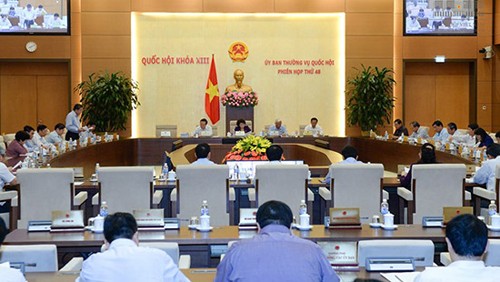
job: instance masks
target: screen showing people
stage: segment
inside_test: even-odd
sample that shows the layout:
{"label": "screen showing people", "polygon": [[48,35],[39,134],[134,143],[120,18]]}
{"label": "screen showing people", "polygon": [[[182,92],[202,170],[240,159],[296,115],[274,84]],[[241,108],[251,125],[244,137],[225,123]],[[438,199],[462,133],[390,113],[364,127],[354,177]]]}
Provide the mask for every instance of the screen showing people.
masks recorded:
{"label": "screen showing people", "polygon": [[56,1],[52,4],[43,4],[32,2],[20,2],[16,0],[1,0],[0,5],[0,34],[17,33],[27,33],[31,34],[42,33],[56,33],[67,34],[68,32],[69,15],[68,11],[69,1],[65,0]]}
{"label": "screen showing people", "polygon": [[443,2],[424,0],[406,0],[404,7],[404,21],[405,27],[404,31],[405,35],[476,35],[476,0],[462,0],[446,1],[447,5],[443,7]]}

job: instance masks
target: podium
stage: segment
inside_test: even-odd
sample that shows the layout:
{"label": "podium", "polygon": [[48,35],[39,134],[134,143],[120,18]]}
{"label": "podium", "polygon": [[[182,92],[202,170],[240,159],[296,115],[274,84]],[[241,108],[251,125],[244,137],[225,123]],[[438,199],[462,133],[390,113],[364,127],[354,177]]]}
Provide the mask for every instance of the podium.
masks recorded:
{"label": "podium", "polygon": [[246,120],[251,120],[252,122],[252,131],[255,131],[254,112],[254,107],[234,107],[226,106],[226,119],[225,132],[228,132],[230,128],[230,121],[233,120],[243,119]]}

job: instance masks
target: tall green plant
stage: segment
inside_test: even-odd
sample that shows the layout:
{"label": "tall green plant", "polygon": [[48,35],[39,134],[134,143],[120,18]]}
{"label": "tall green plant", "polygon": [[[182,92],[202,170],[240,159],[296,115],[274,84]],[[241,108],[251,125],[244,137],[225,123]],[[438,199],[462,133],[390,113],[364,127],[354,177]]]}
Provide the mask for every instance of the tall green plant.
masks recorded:
{"label": "tall green plant", "polygon": [[392,93],[393,85],[395,81],[392,76],[393,70],[384,67],[380,69],[377,67],[372,68],[371,66],[366,67],[362,64],[362,69],[358,71],[357,75],[347,81],[348,87],[346,93],[348,98],[346,107],[347,115],[347,121],[349,125],[358,125],[364,131],[375,130],[378,125],[382,126],[386,123],[390,123],[391,115],[394,104],[394,99]]}
{"label": "tall green plant", "polygon": [[84,107],[82,118],[90,124],[95,124],[96,130],[101,132],[110,131],[124,130],[131,111],[137,108],[140,104],[138,100],[137,92],[139,89],[137,82],[127,77],[122,72],[112,73],[106,72],[102,74],[97,74],[93,73],[89,76],[87,81],[84,81],[77,85],[74,90],[82,97],[80,101]]}

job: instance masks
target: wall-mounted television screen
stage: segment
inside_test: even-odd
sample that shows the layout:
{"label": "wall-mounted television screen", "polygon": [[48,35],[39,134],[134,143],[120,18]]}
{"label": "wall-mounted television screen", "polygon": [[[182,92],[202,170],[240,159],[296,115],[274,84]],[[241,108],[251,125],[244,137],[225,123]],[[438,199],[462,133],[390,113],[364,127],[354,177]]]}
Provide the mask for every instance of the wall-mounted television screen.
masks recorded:
{"label": "wall-mounted television screen", "polygon": [[24,35],[30,34],[34,35],[43,34],[52,35],[56,34],[67,35],[70,33],[70,0],[0,0],[0,35],[13,35],[17,34]]}
{"label": "wall-mounted television screen", "polygon": [[464,36],[471,35],[476,35],[477,31],[477,0],[404,0],[404,35],[427,36],[439,35],[437,36],[456,35]]}

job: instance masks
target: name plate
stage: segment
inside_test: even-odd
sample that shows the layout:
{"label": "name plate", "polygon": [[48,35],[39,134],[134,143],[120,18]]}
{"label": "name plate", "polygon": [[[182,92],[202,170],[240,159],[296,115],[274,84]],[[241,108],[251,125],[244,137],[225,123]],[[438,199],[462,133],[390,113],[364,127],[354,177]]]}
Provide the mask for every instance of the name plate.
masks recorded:
{"label": "name plate", "polygon": [[360,209],[358,208],[330,208],[330,226],[351,226],[353,227],[360,226]]}
{"label": "name plate", "polygon": [[326,256],[331,265],[336,266],[358,266],[357,249],[357,242],[321,242],[321,241],[317,243],[321,248],[323,252]]}
{"label": "name plate", "polygon": [[169,131],[161,131],[160,134],[161,137],[171,137],[171,132]]}
{"label": "name plate", "polygon": [[366,270],[370,272],[393,271],[414,271],[415,267],[413,258],[401,258],[366,258]]}
{"label": "name plate", "polygon": [[443,225],[446,225],[451,219],[460,214],[473,214],[473,207],[443,207]]}

